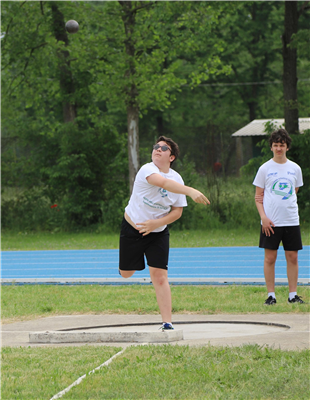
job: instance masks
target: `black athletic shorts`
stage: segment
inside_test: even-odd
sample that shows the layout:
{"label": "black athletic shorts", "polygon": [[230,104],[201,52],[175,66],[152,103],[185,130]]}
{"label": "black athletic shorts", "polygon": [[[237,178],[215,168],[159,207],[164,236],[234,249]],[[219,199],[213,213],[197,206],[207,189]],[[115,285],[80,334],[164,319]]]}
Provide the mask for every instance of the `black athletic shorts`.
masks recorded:
{"label": "black athletic shorts", "polygon": [[297,251],[302,249],[302,242],[301,237],[300,226],[285,226],[283,227],[273,227],[274,233],[269,237],[264,234],[261,228],[260,234],[260,238],[259,247],[272,250],[278,250],[281,240],[283,245],[284,250],[289,251]]}
{"label": "black athletic shorts", "polygon": [[145,269],[144,255],[146,256],[147,264],[151,267],[168,270],[169,245],[169,230],[167,226],[162,232],[151,233],[145,236],[141,234],[134,228],[123,218],[121,226],[119,254],[119,269],[129,271],[133,270],[140,271]]}

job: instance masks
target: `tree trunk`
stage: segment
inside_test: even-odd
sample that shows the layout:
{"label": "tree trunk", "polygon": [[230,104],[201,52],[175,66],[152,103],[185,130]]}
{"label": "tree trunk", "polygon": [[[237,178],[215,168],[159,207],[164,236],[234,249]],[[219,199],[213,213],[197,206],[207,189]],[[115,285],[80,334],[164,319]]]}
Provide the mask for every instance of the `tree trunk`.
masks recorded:
{"label": "tree trunk", "polygon": [[134,59],[135,57],[135,44],[132,36],[134,31],[135,25],[136,10],[134,10],[134,4],[130,1],[118,1],[123,10],[122,18],[124,25],[126,37],[125,44],[125,49],[128,56],[128,67],[126,73],[126,77],[128,80],[128,85],[125,90],[126,95],[127,113],[128,146],[129,175],[130,195],[132,192],[134,181],[140,165],[139,158],[139,107],[137,98],[138,96],[138,91],[134,81],[134,79],[136,72]]}
{"label": "tree trunk", "polygon": [[156,117],[157,125],[157,131],[159,136],[164,135],[164,128],[163,117],[162,113]]}
{"label": "tree trunk", "polygon": [[135,177],[139,169],[139,110],[135,107],[127,106],[127,116],[128,138],[128,145],[129,167],[129,172],[130,194],[132,191]]}
{"label": "tree trunk", "polygon": [[[71,71],[70,69],[69,52],[64,50],[58,52],[60,75],[60,86],[62,91],[66,96],[74,93],[75,89]],[[67,32],[65,28],[65,24],[64,17],[60,10],[55,2],[51,2],[52,16],[53,22],[53,26],[55,37],[57,41],[63,41],[67,47],[69,43]],[[63,115],[65,123],[70,122],[74,122],[76,115],[76,105],[66,101],[63,104]]]}
{"label": "tree trunk", "polygon": [[288,47],[292,39],[292,35],[298,31],[298,5],[296,1],[285,1],[285,10],[284,33],[282,37],[283,45],[283,82],[284,104],[284,109],[285,127],[289,134],[295,134],[299,132],[298,115],[297,86],[297,49]]}

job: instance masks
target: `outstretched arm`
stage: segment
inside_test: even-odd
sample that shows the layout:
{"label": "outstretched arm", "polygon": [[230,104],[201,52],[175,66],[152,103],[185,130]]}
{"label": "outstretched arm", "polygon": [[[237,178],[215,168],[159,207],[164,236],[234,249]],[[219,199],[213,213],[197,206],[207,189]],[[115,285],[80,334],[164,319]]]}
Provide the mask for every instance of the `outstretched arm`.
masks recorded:
{"label": "outstretched arm", "polygon": [[190,197],[197,203],[205,204],[210,204],[210,202],[203,193],[191,187],[186,186],[179,183],[173,180],[165,178],[159,174],[155,173],[147,177],[147,181],[152,185],[157,186],[173,193],[179,194],[183,194]]}
{"label": "outstretched arm", "polygon": [[266,234],[266,236],[272,236],[270,235],[275,233],[274,232],[272,228],[273,227],[275,226],[273,222],[266,216],[264,209],[262,200],[264,192],[264,188],[256,187],[255,200],[256,206],[257,208],[262,221],[262,232]]}

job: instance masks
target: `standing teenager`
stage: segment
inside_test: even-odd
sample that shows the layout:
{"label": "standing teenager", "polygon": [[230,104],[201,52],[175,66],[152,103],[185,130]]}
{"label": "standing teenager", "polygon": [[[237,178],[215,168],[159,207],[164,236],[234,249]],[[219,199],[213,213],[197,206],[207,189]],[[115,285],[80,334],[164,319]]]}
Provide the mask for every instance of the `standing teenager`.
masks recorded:
{"label": "standing teenager", "polygon": [[[287,273],[289,288],[289,292],[288,303],[304,303],[302,299],[297,294],[298,270],[298,251],[302,249],[302,243],[299,222],[299,217],[297,201],[297,194],[299,187],[303,186],[302,172],[300,167],[295,163],[287,159],[286,155],[291,145],[291,138],[285,129],[278,129],[272,133],[269,139],[269,144],[273,153],[273,158],[261,166],[258,171],[253,183],[256,187],[255,201],[261,220],[260,247],[265,249],[264,266],[264,273],[268,296],[264,305],[272,305],[276,304],[275,286],[275,264],[277,257],[277,253],[281,240],[284,248],[287,265]],[[259,199],[263,196],[263,202]]]}
{"label": "standing teenager", "polygon": [[149,268],[151,280],[156,292],[156,296],[163,323],[161,329],[166,330],[173,329],[172,320],[172,310],[170,286],[168,280],[169,232],[167,225],[181,218],[183,207],[187,206],[186,196],[190,197],[197,203],[210,204],[209,200],[198,190],[184,185],[183,179],[177,172],[170,168],[179,155],[178,145],[171,139],[161,135],[153,147],[152,162],[148,163],[141,167],[136,176],[131,197],[125,211],[120,233],[119,270],[121,277],[130,278],[135,272],[145,269],[144,254]]}

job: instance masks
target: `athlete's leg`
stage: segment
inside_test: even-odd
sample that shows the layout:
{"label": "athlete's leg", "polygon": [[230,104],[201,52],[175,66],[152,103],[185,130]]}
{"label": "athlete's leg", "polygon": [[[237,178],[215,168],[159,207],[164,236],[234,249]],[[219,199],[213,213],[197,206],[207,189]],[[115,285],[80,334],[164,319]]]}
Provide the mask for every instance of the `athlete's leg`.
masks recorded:
{"label": "athlete's leg", "polygon": [[289,292],[297,292],[298,271],[298,251],[285,251],[285,253],[287,264],[287,273],[289,288]]}
{"label": "athlete's leg", "polygon": [[157,301],[159,307],[163,322],[171,322],[172,315],[172,310],[171,293],[170,286],[168,280],[168,271],[164,269],[149,267],[151,280],[155,289]]}
{"label": "athlete's leg", "polygon": [[145,268],[144,257],[144,250],[143,245],[141,240],[141,235],[123,218],[121,229],[119,247],[119,274],[124,278],[129,278],[138,270],[142,270]]}
{"label": "athlete's leg", "polygon": [[119,270],[120,274],[123,278],[129,278],[137,271],[133,270],[134,271],[130,270],[132,271],[123,270]]}
{"label": "athlete's leg", "polygon": [[264,268],[264,273],[266,285],[268,293],[273,292],[275,292],[275,264],[277,256],[277,250],[275,250],[265,249]]}

